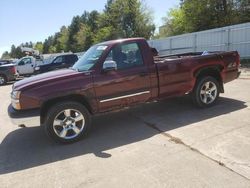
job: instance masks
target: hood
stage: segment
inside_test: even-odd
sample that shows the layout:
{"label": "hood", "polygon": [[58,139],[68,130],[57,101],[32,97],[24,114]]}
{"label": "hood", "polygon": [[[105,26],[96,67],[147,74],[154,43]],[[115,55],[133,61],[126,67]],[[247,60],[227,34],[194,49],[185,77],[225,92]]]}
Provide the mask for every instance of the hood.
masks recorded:
{"label": "hood", "polygon": [[46,73],[41,74],[27,78],[26,78],[15,83],[14,82],[13,89],[14,90],[21,90],[37,86],[37,85],[41,86],[39,85],[45,84],[49,82],[50,83],[53,81],[64,79],[67,77],[80,74],[82,73],[71,69],[62,69],[64,70],[59,70],[53,71]]}

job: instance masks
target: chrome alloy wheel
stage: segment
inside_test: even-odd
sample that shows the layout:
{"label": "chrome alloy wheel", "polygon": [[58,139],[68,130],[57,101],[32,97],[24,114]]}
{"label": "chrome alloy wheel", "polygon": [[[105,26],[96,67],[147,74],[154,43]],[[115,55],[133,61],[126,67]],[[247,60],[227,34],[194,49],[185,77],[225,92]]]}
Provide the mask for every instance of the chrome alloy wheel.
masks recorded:
{"label": "chrome alloy wheel", "polygon": [[53,129],[57,136],[64,139],[72,139],[76,137],[83,131],[85,124],[85,119],[83,115],[80,111],[73,109],[65,109],[57,114],[53,122]]}
{"label": "chrome alloy wheel", "polygon": [[215,83],[210,81],[208,81],[204,83],[201,88],[200,93],[200,97],[203,103],[208,104],[212,103],[215,99],[216,99],[217,95],[218,92],[217,87]]}
{"label": "chrome alloy wheel", "polygon": [[3,85],[5,82],[5,78],[2,76],[0,76],[0,85]]}

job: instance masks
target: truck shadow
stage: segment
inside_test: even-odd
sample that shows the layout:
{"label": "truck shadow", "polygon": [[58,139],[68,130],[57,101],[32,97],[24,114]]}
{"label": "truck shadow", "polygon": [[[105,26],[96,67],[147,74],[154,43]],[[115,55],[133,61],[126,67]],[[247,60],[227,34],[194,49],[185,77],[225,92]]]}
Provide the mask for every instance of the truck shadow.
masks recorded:
{"label": "truck shadow", "polygon": [[92,153],[97,157],[107,158],[113,156],[105,151],[125,145],[141,141],[160,133],[156,130],[147,125],[147,123],[153,124],[156,126],[160,126],[161,131],[168,131],[218,116],[236,111],[247,107],[243,101],[236,100],[222,97],[216,106],[202,110],[194,107],[190,102],[189,98],[180,98],[163,101],[159,103],[154,103],[142,105],[128,110],[97,116],[93,118],[93,127],[89,136],[81,141],[70,145],[64,145],[56,144],[47,138],[44,133],[42,127],[20,128],[8,134],[4,139],[0,146],[0,174],[5,174],[35,167],[42,165]]}

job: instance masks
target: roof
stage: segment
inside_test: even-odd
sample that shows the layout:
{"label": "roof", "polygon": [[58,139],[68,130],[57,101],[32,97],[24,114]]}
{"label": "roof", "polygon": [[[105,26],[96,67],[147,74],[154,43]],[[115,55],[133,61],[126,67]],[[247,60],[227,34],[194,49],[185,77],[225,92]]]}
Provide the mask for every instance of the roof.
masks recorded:
{"label": "roof", "polygon": [[111,45],[124,42],[130,42],[144,40],[146,39],[142,38],[122,38],[124,39],[119,39],[107,41],[97,44],[98,45]]}

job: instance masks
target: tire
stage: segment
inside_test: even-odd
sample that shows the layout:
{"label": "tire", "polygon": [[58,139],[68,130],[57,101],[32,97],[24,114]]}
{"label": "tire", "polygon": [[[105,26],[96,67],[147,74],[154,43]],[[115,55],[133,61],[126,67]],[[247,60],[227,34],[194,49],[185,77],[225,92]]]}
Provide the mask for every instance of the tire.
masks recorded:
{"label": "tire", "polygon": [[210,76],[205,76],[207,77],[202,77],[197,80],[196,84],[192,93],[192,99],[195,105],[202,108],[207,107],[213,106],[216,103],[219,96],[219,82],[214,78]]}
{"label": "tire", "polygon": [[5,76],[4,75],[0,75],[0,85],[5,85],[7,82],[7,80]]}
{"label": "tire", "polygon": [[44,127],[46,132],[48,136],[58,143],[72,143],[78,141],[84,137],[85,136],[86,136],[89,131],[91,123],[91,119],[89,111],[81,104],[80,103],[68,101],[69,102],[64,102],[58,103],[54,105],[49,109],[45,119]]}

